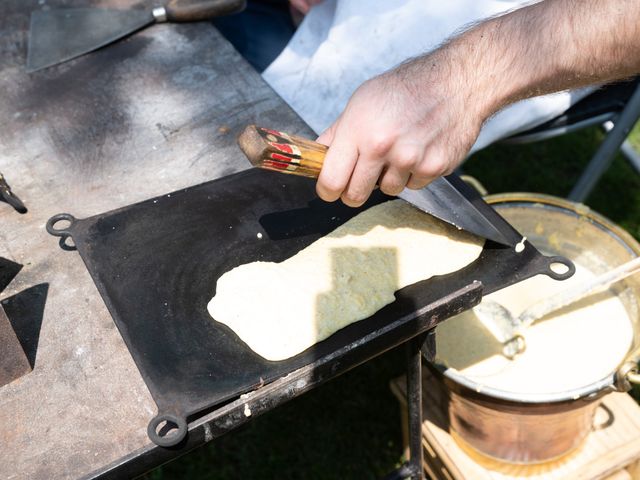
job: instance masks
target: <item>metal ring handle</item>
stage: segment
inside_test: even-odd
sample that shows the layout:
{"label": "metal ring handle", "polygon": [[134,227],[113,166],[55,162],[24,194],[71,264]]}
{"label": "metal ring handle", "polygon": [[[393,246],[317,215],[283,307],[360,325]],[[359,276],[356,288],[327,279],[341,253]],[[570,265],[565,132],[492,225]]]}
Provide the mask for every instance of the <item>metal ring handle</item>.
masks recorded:
{"label": "metal ring handle", "polygon": [[627,360],[620,366],[618,368],[614,376],[613,388],[617,391],[624,392],[628,392],[634,384],[640,384],[640,374],[638,371],[638,364],[634,361]]}
{"label": "metal ring handle", "polygon": [[[46,229],[48,233],[54,236],[63,237],[71,237],[72,235],[71,229],[73,225],[76,221],[76,219],[73,215],[66,213],[61,213],[53,216],[47,221],[46,225]],[[55,228],[55,224],[60,221],[67,221],[71,223],[65,228],[59,229]]]}
{"label": "metal ring handle", "polygon": [[523,353],[526,349],[526,339],[521,333],[517,333],[511,338],[503,343],[503,348],[502,352],[504,356],[511,360],[515,359],[517,355]]}
{"label": "metal ring handle", "polygon": [[[547,263],[547,268],[546,275],[555,280],[564,280],[569,278],[575,274],[576,268],[573,262],[565,257],[561,256],[552,256],[546,257]],[[562,273],[558,273],[551,268],[555,264],[559,264],[564,265],[567,269],[567,271]]]}
{"label": "metal ring handle", "polygon": [[[168,413],[163,414],[159,414],[150,421],[148,425],[147,432],[150,439],[157,445],[163,447],[171,447],[176,445],[182,441],[186,437],[188,429],[186,419],[183,417]],[[167,435],[161,435],[157,432],[157,428],[164,422],[171,423],[175,425],[178,428],[173,430]]]}
{"label": "metal ring handle", "polygon": [[630,383],[635,384],[640,384],[640,374],[636,371],[631,371],[626,374],[627,379]]}

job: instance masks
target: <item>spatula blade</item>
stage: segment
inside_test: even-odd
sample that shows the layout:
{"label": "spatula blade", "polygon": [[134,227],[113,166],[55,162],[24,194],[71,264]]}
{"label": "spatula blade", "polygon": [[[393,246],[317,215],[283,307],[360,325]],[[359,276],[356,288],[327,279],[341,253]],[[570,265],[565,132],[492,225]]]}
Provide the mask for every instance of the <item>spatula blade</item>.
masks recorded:
{"label": "spatula blade", "polygon": [[115,10],[92,8],[80,8],[76,9],[62,9],[42,10],[33,12],[31,16],[29,43],[27,61],[27,71],[32,72],[67,61],[106,45],[147,25],[153,23],[154,19],[151,12],[143,10]]}
{"label": "spatula blade", "polygon": [[418,190],[405,189],[398,196],[421,210],[434,216],[461,229],[501,244],[510,246],[514,246],[521,241],[522,236],[491,207],[487,204],[477,192],[456,175],[438,178],[422,189]]}

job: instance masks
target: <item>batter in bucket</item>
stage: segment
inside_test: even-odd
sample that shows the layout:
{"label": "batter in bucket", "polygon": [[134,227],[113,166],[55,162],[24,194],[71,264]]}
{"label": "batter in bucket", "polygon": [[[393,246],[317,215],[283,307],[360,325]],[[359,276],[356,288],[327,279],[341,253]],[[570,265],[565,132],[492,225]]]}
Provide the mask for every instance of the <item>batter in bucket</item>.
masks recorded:
{"label": "batter in bucket", "polygon": [[[436,328],[437,362],[457,370],[464,376],[484,387],[489,387],[512,393],[527,394],[541,394],[558,393],[582,387],[603,379],[614,371],[624,359],[631,346],[633,335],[632,325],[624,304],[610,289],[592,296],[540,319],[525,331],[526,350],[511,360],[502,354],[502,343],[492,334],[492,325],[486,325],[471,310],[448,320]],[[528,307],[570,286],[595,277],[594,273],[576,263],[576,275],[560,283],[542,274],[487,296],[517,315]]]}

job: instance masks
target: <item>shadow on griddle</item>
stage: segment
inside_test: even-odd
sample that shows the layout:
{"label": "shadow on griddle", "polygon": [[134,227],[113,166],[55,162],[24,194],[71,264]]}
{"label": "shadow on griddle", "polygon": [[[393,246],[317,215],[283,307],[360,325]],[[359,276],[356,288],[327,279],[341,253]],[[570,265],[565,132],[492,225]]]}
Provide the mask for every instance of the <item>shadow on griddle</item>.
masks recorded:
{"label": "shadow on griddle", "polygon": [[29,288],[13,296],[3,300],[2,305],[6,314],[27,357],[32,369],[34,368],[40,332],[49,285],[48,283],[42,283]]}
{"label": "shadow on griddle", "polygon": [[[381,308],[363,321],[356,322],[338,331],[325,340],[316,344],[303,353],[310,353],[314,360],[345,345],[350,345],[355,339],[362,338],[368,334],[382,329],[394,320],[405,317],[420,317],[419,310],[458,290],[468,286],[475,280],[482,281],[485,291],[494,291],[497,283],[501,281],[511,267],[500,259],[509,248],[487,240],[479,257],[467,266],[457,271],[442,275],[437,275],[425,280],[420,281],[395,291],[395,301]],[[453,302],[437,315],[430,315],[426,321],[432,326],[430,332],[441,322],[469,308],[469,306],[459,302]],[[434,360],[436,353],[435,335],[430,336],[425,333],[422,348],[423,353],[427,359]],[[333,266],[333,288],[340,284],[340,278],[346,272],[340,272]],[[394,273],[396,286],[399,273],[396,252],[387,252],[394,256]],[[319,304],[327,303],[327,298],[337,293],[330,291],[322,294],[318,299]],[[353,273],[359,275],[367,275],[366,268],[356,262],[356,267]],[[332,265],[342,261],[338,258],[345,252],[332,251]],[[414,335],[418,332],[418,323],[408,322]],[[513,254],[523,258],[529,255]],[[325,308],[319,305],[318,310]],[[375,348],[373,345],[364,348]],[[362,264],[367,262],[362,258]]]}
{"label": "shadow on griddle", "polygon": [[[317,294],[315,301],[315,329],[316,339],[326,336],[325,332],[335,319],[344,318],[354,319],[359,314],[370,313],[364,318],[369,318],[386,305],[392,302],[394,291],[398,290],[399,278],[399,266],[398,249],[394,247],[374,247],[368,248],[346,247],[331,248],[329,253],[330,257],[331,289]],[[346,325],[337,324],[331,326],[330,330],[337,330]]]}
{"label": "shadow on griddle", "polygon": [[[397,290],[400,279],[400,268],[397,248],[391,247],[357,248],[353,247],[343,247],[330,250],[331,289],[316,295],[316,332],[321,333],[320,323],[322,318],[326,319],[344,314],[344,310],[354,304],[374,306],[371,315],[366,318],[339,329],[328,338],[315,344],[303,353],[309,353],[314,360],[344,347],[360,347],[376,351],[375,342],[363,340],[370,334],[386,327],[390,321],[415,311],[417,307],[413,297],[404,293],[402,289]],[[395,300],[385,305],[380,305],[384,300],[384,292],[370,287],[379,280],[380,286],[393,287]],[[314,372],[314,380],[321,380],[327,373],[323,371]],[[365,279],[370,280],[372,277],[377,280],[361,282],[358,280]],[[417,329],[417,325],[412,326]]]}
{"label": "shadow on griddle", "polygon": [[308,202],[308,207],[282,211],[266,214],[259,218],[259,222],[271,240],[276,240],[311,235],[325,235],[355,216],[368,208],[391,198],[376,190],[362,207],[354,208],[350,207],[339,201],[329,203],[318,198]]}

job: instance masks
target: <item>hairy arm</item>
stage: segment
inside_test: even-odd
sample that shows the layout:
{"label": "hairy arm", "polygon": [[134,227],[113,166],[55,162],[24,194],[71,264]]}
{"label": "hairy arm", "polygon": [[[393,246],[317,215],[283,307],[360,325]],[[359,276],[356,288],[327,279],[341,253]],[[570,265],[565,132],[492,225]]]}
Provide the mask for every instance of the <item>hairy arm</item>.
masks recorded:
{"label": "hairy arm", "polygon": [[503,107],[518,100],[547,93],[625,78],[640,72],[640,0],[546,0],[480,23],[454,38],[432,53],[416,58],[364,83],[354,94],[338,119],[318,140],[330,146],[317,186],[319,196],[329,202],[341,198],[348,205],[357,206],[363,203],[377,183],[385,193],[396,195],[405,187],[421,188],[438,176],[449,173],[462,161],[475,141],[484,121]]}

